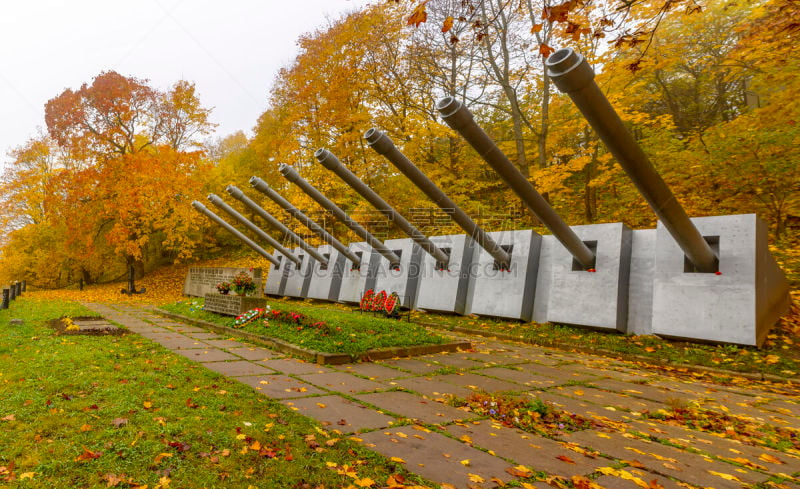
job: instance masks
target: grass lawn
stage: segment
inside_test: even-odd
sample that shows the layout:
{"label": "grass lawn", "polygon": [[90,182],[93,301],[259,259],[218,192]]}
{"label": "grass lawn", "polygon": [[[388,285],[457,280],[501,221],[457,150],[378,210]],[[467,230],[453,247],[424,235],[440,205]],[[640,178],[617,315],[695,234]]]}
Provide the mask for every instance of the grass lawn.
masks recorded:
{"label": "grass lawn", "polygon": [[[93,313],[74,303],[25,297],[13,302],[9,310],[0,311],[0,483],[9,483],[15,487],[72,487],[227,488],[364,487],[385,485],[390,474],[397,473],[418,481],[399,466],[339,435],[322,431],[316,424],[244,385],[218,375],[135,334],[119,336],[56,336],[45,322],[63,315],[85,316]],[[11,318],[24,319],[23,325],[9,325]]]}
{"label": "grass lawn", "polygon": [[[298,312],[306,316],[305,323],[321,321],[325,322],[325,327],[319,328],[269,320],[266,325],[260,319],[247,324],[240,329],[258,334],[284,340],[301,347],[328,353],[342,353],[357,355],[371,349],[420,345],[442,344],[449,341],[417,324],[405,321],[329,308],[318,307],[297,302],[283,302],[271,300],[267,302],[273,310]],[[198,298],[161,306],[167,311],[228,326],[233,325],[233,318],[209,312],[203,310],[204,299]]]}

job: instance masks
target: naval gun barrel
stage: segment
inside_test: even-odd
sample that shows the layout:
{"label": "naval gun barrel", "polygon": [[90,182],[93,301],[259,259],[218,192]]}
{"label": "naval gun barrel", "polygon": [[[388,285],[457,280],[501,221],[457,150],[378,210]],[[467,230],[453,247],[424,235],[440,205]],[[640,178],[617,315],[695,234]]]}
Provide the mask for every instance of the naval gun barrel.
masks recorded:
{"label": "naval gun barrel", "polygon": [[321,206],[330,212],[361,238],[368,242],[369,245],[387,259],[392,266],[399,266],[400,262],[400,258],[380,241],[355,221],[340,208],[299,175],[297,171],[291,166],[283,163],[279,165],[279,171],[286,179],[295,184],[305,193],[318,203]]}
{"label": "naval gun barrel", "polygon": [[716,272],[718,265],[718,258],[704,238],[691,221],[685,211],[628,130],[594,80],[594,71],[582,55],[569,48],[563,48],[552,54],[546,61],[547,72],[561,92],[567,93],[626,173],[696,269],[701,272]]}
{"label": "naval gun barrel", "polygon": [[210,219],[225,229],[262,256],[278,267],[281,262],[257,244],[235,228],[211,211],[198,201],[193,201],[192,206],[199,212],[205,215]]}
{"label": "naval gun barrel", "polygon": [[544,198],[508,159],[489,136],[478,126],[469,110],[454,97],[448,96],[439,101],[436,107],[447,124],[461,135],[498,174],[501,178],[527,206],[533,213],[553,234],[578,262],[586,268],[593,267],[596,256],[565,222],[560,217]]}
{"label": "naval gun barrel", "polygon": [[260,178],[254,176],[250,178],[249,183],[257,190],[263,193],[292,215],[294,217],[319,236],[326,242],[330,244],[349,260],[352,262],[355,268],[361,267],[361,260],[348,248],[329,233],[285,199]]}
{"label": "naval gun barrel", "polygon": [[248,197],[239,189],[233,185],[229,185],[225,188],[229,195],[238,200],[282,233],[287,236],[316,260],[326,266],[328,265],[328,261],[304,240]]}
{"label": "naval gun barrel", "polygon": [[207,197],[209,201],[227,213],[233,218],[272,246],[274,249],[299,266],[301,263],[300,259],[274,239],[230,206],[215,194],[209,194]]}
{"label": "naval gun barrel", "polygon": [[437,261],[446,266],[449,262],[449,256],[440,249],[377,194],[340,162],[338,158],[326,149],[322,148],[315,151],[315,156],[321,164],[338,175],[343,180],[379,211],[390,219],[407,235],[417,244]]}
{"label": "naval gun barrel", "polygon": [[376,128],[371,128],[364,135],[370,147],[388,160],[431,199],[434,203],[451,216],[454,221],[471,237],[493,257],[499,264],[508,269],[510,265],[510,255],[499,245],[481,228],[429,178],[400,151],[386,134]]}

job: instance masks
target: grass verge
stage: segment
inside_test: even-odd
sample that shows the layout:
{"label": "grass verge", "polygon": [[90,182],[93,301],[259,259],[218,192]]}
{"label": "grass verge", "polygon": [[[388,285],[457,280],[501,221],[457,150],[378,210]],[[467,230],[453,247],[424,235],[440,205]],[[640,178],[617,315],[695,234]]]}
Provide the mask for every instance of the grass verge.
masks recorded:
{"label": "grass verge", "polygon": [[[419,481],[396,464],[335,433],[326,433],[311,421],[271,399],[260,396],[249,387],[216,374],[137,335],[111,336],[57,336],[46,321],[66,315],[88,315],[89,311],[77,304],[55,300],[41,301],[25,297],[14,302],[9,310],[0,311],[0,440],[0,485],[6,481],[17,487],[118,487],[245,488],[340,487],[373,481],[376,487],[398,472],[411,481]],[[23,319],[23,325],[9,325],[11,318]]]}
{"label": "grass verge", "polygon": [[[403,321],[324,308],[296,303],[268,301],[273,311],[294,311],[306,316],[302,325],[268,319],[266,325],[261,319],[247,324],[240,329],[261,335],[280,339],[304,348],[329,353],[341,353],[357,356],[369,350],[384,348],[442,344],[448,342],[446,338],[431,332],[421,325]],[[233,322],[232,318],[203,310],[203,298],[181,301],[160,307],[170,312],[227,326],[232,326]],[[315,326],[310,323],[325,322],[324,327]]]}

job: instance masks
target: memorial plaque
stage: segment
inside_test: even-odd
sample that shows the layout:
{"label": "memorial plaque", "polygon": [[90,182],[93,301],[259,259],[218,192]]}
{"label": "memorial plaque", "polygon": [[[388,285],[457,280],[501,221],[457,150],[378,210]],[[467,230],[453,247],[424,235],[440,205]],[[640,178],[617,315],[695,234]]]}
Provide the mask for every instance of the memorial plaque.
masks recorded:
{"label": "memorial plaque", "polygon": [[253,277],[253,281],[256,286],[256,290],[259,295],[262,288],[262,278],[263,276],[261,268],[243,268],[221,267],[197,267],[189,269],[182,294],[197,297],[203,297],[207,294],[217,294],[216,285],[221,282],[230,281],[238,274],[242,272],[248,273]]}
{"label": "memorial plaque", "polygon": [[231,295],[224,295],[216,293],[205,294],[205,304],[204,308],[206,311],[218,313],[223,315],[236,316],[255,308],[264,308],[266,305],[266,299],[256,297],[252,297]]}

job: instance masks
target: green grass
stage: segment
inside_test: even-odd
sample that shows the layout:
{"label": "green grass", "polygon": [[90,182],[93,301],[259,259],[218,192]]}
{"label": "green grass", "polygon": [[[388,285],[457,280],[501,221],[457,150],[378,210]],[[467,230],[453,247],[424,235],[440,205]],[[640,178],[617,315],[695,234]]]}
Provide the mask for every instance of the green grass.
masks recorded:
{"label": "green grass", "polygon": [[[257,320],[246,325],[241,329],[258,334],[283,340],[301,347],[328,353],[345,353],[357,356],[371,349],[420,345],[442,344],[448,340],[415,323],[363,314],[293,303],[269,301],[270,307],[274,310],[299,312],[307,316],[307,322],[323,321],[328,325],[324,331],[308,327],[298,329],[298,325],[269,320],[266,327],[262,321]],[[228,316],[223,316],[202,310],[204,299],[194,299],[163,306],[162,308],[171,312],[228,326],[232,325],[233,320]]]}
{"label": "green grass", "polygon": [[[24,297],[13,302],[10,310],[0,311],[0,483],[9,482],[15,487],[106,487],[116,477],[131,481],[115,487],[148,484],[151,489],[170,480],[169,487],[192,488],[303,487],[303,481],[313,486],[338,487],[353,483],[355,479],[339,474],[325,462],[354,466],[359,477],[368,477],[382,484],[393,471],[414,479],[403,468],[335,433],[328,438],[312,421],[234,381],[210,371],[135,334],[120,336],[55,336],[45,321],[65,315],[78,316],[92,314],[77,304],[54,301],[36,301]],[[84,461],[75,461],[85,449],[100,456]],[[8,325],[12,317],[25,320],[22,326]],[[256,440],[264,450],[252,450]],[[324,441],[341,438],[329,447]],[[319,447],[309,441],[313,435]]]}

